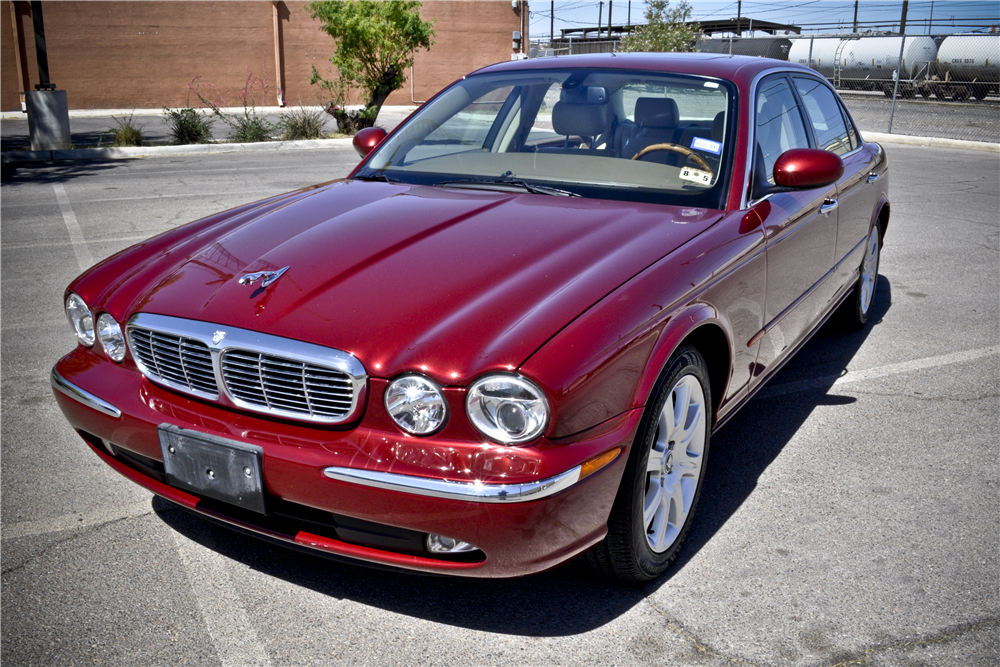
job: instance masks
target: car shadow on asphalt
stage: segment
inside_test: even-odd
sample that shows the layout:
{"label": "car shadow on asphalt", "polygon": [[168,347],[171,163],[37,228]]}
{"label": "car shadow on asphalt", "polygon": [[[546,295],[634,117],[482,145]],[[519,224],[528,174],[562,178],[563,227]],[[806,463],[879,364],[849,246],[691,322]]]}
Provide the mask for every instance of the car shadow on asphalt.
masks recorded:
{"label": "car shadow on asphalt", "polygon": [[[842,375],[875,326],[879,326],[891,306],[891,282],[880,275],[868,323],[860,329],[851,329],[845,309],[853,306],[852,298],[845,303],[812,338],[762,390],[713,436],[706,477],[694,524],[684,547],[671,571],[678,571],[706,544],[752,494],[760,478],[817,407],[855,403],[856,399],[829,393],[835,380]],[[768,390],[807,379],[809,388],[770,396]]]}
{"label": "car shadow on asphalt", "polygon": [[817,406],[852,403],[854,399],[828,395],[835,378],[846,369],[874,326],[878,326],[891,305],[891,284],[881,275],[869,323],[859,331],[846,331],[842,313],[836,313],[771,382],[772,386],[805,378],[830,378],[829,384],[772,397],[756,398],[714,436],[709,465],[695,522],[674,566],[663,577],[642,586],[623,585],[598,576],[579,559],[543,573],[522,578],[498,580],[456,578],[377,569],[332,560],[270,543],[221,527],[156,496],[152,508],[168,526],[205,547],[268,576],[327,595],[442,624],[505,634],[542,637],[574,635],[592,630],[615,620],[671,581],[753,493],[761,476]]}
{"label": "car shadow on asphalt", "polygon": [[44,184],[65,183],[78,178],[90,176],[106,170],[121,167],[127,163],[128,159],[117,158],[112,160],[105,159],[53,161],[4,164],[0,170],[0,181],[3,185],[32,184]]}

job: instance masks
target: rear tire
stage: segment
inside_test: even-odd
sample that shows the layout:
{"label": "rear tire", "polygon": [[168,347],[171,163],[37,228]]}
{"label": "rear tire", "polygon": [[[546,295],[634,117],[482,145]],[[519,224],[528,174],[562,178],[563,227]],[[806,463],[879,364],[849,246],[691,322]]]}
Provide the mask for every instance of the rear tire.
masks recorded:
{"label": "rear tire", "polygon": [[881,235],[880,228],[877,224],[872,227],[866,242],[865,253],[861,263],[859,278],[855,285],[849,312],[849,324],[855,328],[862,328],[867,322],[870,315],[878,280],[878,272],[881,248]]}
{"label": "rear tire", "polygon": [[693,347],[686,346],[677,350],[666,365],[652,393],[630,453],[616,499],[608,521],[608,536],[587,554],[587,562],[604,575],[626,582],[639,583],[654,579],[666,571],[675,558],[690,528],[702,487],[709,448],[712,406],[707,366],[701,354]]}

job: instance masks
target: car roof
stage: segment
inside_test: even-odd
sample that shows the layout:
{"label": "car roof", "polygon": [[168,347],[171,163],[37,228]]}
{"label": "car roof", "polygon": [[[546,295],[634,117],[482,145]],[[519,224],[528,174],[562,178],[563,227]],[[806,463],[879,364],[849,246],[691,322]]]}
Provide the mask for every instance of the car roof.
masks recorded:
{"label": "car roof", "polygon": [[593,69],[628,69],[713,76],[736,81],[747,77],[751,79],[757,74],[774,68],[791,69],[814,72],[805,66],[769,58],[702,53],[602,53],[540,58],[499,63],[477,70],[474,74],[539,69],[568,68]]}

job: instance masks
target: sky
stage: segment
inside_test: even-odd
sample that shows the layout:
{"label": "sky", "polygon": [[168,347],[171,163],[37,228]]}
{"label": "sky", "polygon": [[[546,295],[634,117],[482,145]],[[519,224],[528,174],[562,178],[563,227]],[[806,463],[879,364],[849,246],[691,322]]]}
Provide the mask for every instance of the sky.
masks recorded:
{"label": "sky", "polygon": [[[851,31],[855,4],[854,0],[743,0],[741,16],[801,26],[803,33],[834,33]],[[910,0],[907,13],[907,34],[927,34],[930,27],[934,34],[981,31],[991,25],[1000,25],[1000,0]],[[597,26],[600,10],[603,25],[607,25],[608,5],[612,3],[612,20],[615,25],[626,24],[630,3],[632,23],[644,23],[643,14],[645,3],[641,0],[604,1],[602,11],[597,0],[556,0],[555,5],[555,30],[557,37],[560,29]],[[860,0],[858,13],[859,29],[898,30],[903,2],[897,0]],[[737,17],[737,2],[689,0],[695,20],[720,20]],[[529,0],[530,38],[549,38],[551,1]],[[672,0],[671,7],[677,5],[677,0]]]}

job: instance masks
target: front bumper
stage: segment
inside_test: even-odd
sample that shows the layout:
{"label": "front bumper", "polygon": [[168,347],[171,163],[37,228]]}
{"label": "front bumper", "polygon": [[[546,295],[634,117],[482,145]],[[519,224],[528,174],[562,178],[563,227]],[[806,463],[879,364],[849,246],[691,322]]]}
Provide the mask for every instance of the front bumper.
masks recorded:
{"label": "front bumper", "polygon": [[[358,425],[336,428],[283,422],[228,410],[154,386],[133,369],[106,361],[85,348],[78,348],[57,363],[52,376],[56,399],[65,416],[99,457],[118,472],[160,496],[212,518],[265,537],[351,559],[428,572],[484,577],[520,576],[548,569],[575,556],[601,540],[641,413],[635,409],[576,436],[553,442],[543,440],[530,447],[505,447],[473,439],[416,438],[386,427],[379,414],[383,384],[372,378],[368,412]],[[266,516],[197,496],[166,484],[156,427],[165,424],[262,446],[264,482],[276,511]],[[441,534],[476,545],[481,551],[463,558],[423,553],[413,547],[412,535]],[[614,447],[625,447],[623,455],[592,476],[578,482],[580,463]],[[364,538],[377,533],[389,535],[385,540]],[[359,531],[351,521],[365,522]]]}

